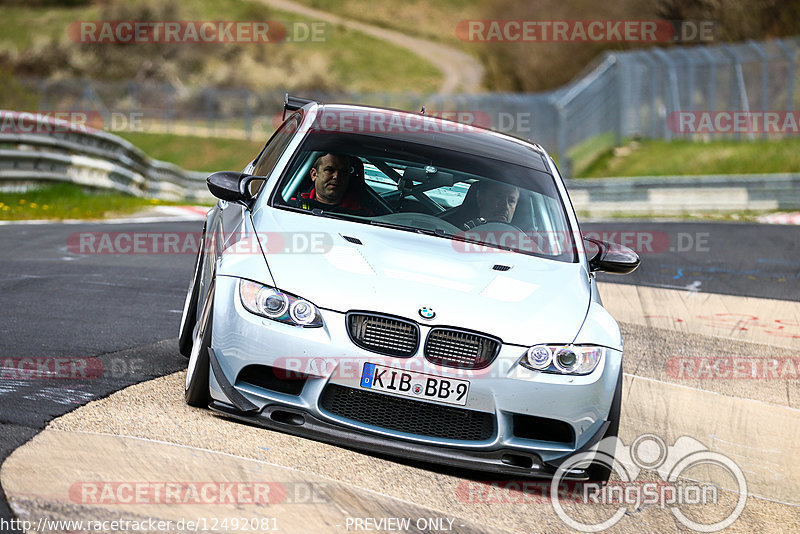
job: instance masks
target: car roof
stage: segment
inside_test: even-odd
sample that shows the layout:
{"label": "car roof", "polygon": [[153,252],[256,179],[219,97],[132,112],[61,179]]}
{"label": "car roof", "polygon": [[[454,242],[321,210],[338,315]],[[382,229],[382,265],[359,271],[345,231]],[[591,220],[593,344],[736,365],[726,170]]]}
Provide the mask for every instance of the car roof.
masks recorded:
{"label": "car roof", "polygon": [[389,138],[405,142],[439,147],[443,149],[464,152],[528,167],[550,174],[550,170],[546,162],[546,154],[542,148],[530,142],[483,128],[420,113],[374,107],[343,104],[317,104],[307,108],[312,118],[311,130],[361,134],[381,138]]}

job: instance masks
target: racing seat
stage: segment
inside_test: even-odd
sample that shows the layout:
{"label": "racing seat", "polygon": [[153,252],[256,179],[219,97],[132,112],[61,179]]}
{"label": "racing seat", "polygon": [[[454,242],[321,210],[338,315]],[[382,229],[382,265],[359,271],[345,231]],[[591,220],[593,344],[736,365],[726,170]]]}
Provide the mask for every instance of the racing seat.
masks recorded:
{"label": "racing seat", "polygon": [[457,206],[441,217],[444,220],[460,228],[467,221],[473,220],[479,216],[479,210],[477,202],[477,196],[480,182],[476,182],[471,184],[467,192],[461,205]]}

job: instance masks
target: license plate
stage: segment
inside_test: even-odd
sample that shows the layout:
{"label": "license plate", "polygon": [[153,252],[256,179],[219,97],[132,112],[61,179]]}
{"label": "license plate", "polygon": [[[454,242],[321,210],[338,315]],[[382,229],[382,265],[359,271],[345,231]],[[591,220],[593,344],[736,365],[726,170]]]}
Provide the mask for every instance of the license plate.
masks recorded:
{"label": "license plate", "polygon": [[469,386],[469,381],[418,373],[412,373],[404,370],[371,363],[364,363],[360,384],[362,388],[391,393],[409,397],[425,399],[449,404],[466,405]]}

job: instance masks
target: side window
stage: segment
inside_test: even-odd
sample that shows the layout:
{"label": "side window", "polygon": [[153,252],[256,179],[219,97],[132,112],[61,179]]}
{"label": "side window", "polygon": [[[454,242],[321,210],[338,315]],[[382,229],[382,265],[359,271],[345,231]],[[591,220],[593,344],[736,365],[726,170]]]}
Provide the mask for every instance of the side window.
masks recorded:
{"label": "side window", "polygon": [[[270,139],[255,165],[253,175],[258,176],[268,177],[275,167],[278,161],[297,131],[301,120],[301,116],[298,112],[290,117]],[[250,184],[251,188],[251,193],[255,196],[264,184],[266,180],[252,180]]]}

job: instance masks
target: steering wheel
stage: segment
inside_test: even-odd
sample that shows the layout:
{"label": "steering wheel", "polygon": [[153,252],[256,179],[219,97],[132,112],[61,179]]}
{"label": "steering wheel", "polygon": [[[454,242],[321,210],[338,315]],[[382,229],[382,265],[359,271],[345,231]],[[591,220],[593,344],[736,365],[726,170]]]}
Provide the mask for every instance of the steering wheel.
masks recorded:
{"label": "steering wheel", "polygon": [[467,221],[461,226],[465,230],[470,230],[478,226],[489,224],[498,224],[510,227],[510,228],[521,233],[524,233],[523,230],[515,225],[505,221],[494,219],[491,220],[482,218],[483,217],[477,217],[477,218]]}

